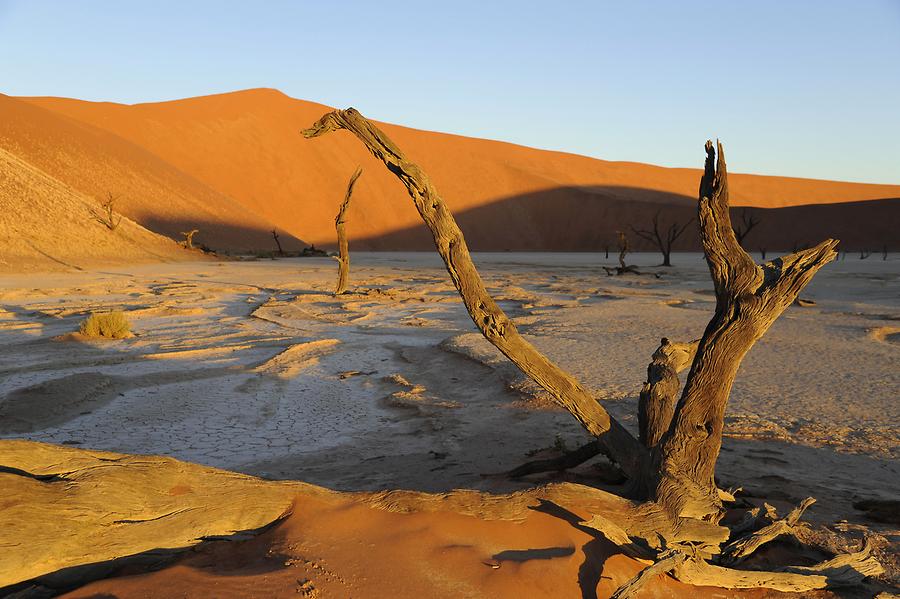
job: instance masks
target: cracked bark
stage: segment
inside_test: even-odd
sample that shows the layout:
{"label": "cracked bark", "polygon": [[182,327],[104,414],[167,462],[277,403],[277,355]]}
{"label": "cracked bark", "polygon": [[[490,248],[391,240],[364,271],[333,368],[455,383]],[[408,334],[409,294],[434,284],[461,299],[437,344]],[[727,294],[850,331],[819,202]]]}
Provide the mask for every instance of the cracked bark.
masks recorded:
{"label": "cracked bark", "polygon": [[663,338],[659,347],[654,353],[651,362],[648,366],[648,378],[640,393],[638,406],[639,438],[644,445],[651,449],[656,446],[664,434],[668,431],[674,412],[680,386],[678,374],[691,364],[695,356],[699,341],[684,343],[670,342],[667,338]]}
{"label": "cracked bark", "polygon": [[655,489],[654,498],[674,516],[690,517],[717,522],[721,517],[722,509],[714,479],[715,464],[720,450],[725,409],[737,371],[743,358],[753,345],[792,302],[819,269],[835,258],[836,240],[829,239],[810,249],[797,252],[758,266],[738,243],[730,222],[727,173],[722,146],[718,144],[718,162],[712,142],[707,142],[705,171],[700,184],[699,219],[702,244],[715,289],[716,310],[700,341],[670,428],[656,447],[654,466],[647,471],[656,481],[648,485]]}

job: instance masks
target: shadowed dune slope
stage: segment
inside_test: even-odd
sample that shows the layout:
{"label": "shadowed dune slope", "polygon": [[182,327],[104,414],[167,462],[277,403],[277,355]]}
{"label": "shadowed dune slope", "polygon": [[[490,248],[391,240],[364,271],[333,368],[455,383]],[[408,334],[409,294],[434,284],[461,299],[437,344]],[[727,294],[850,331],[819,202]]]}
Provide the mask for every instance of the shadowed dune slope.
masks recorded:
{"label": "shadowed dune slope", "polygon": [[[209,202],[232,198],[252,212],[296,236],[321,245],[334,244],[333,220],[347,181],[357,163],[365,168],[348,215],[351,239],[391,239],[387,235],[418,224],[418,217],[402,186],[348,134],[343,132],[314,140],[304,140],[298,133],[330,109],[326,106],[292,98],[272,89],[258,89],[158,103],[126,105],[55,98],[27,98],[23,101],[115,135],[180,170],[217,193]],[[505,222],[525,210],[537,227],[547,207],[534,202],[498,201],[554,192],[547,200],[564,212],[556,219],[571,227],[570,232],[541,233],[540,238],[586,239],[599,224],[583,215],[584,188],[603,188],[605,197],[626,207],[628,202],[667,203],[693,202],[700,174],[697,169],[674,169],[629,162],[610,162],[576,155],[535,149],[512,144],[384,125],[385,131],[428,172],[454,212],[473,211],[492,204],[491,218],[478,224],[489,235],[501,235],[510,228]],[[730,177],[733,205],[772,208],[809,204],[824,204],[900,197],[900,186],[863,184],[737,174]],[[534,249],[599,249],[596,245],[549,242]],[[609,229],[628,227],[622,211],[612,211]],[[701,140],[685,140],[697,145],[698,163],[702,160]],[[410,249],[407,245],[392,246],[385,241],[381,249]],[[425,250],[431,243],[414,243],[412,247]]]}
{"label": "shadowed dune slope", "polygon": [[[271,234],[272,224],[236,201],[208,187],[151,152],[110,132],[14,98],[0,95],[0,148],[20,161],[3,161],[3,176],[22,180],[23,175],[10,171],[27,162],[32,172],[40,172],[66,186],[97,206],[111,193],[119,198],[115,204],[115,210],[146,227],[166,236],[181,239],[180,231],[196,228],[201,229],[194,241],[216,248],[241,249],[274,248]],[[35,194],[29,194],[27,185],[20,194],[4,194],[4,212],[25,212],[34,204]],[[68,246],[75,254],[94,251],[82,242]],[[60,229],[60,222],[45,219],[44,226]],[[285,235],[283,239],[295,248],[299,244]],[[26,236],[31,235],[23,225],[16,229]],[[76,242],[78,228],[70,231]]]}
{"label": "shadowed dune slope", "polygon": [[[617,230],[626,230],[632,251],[656,251],[656,247],[631,231],[630,225],[643,231],[650,227],[656,213],[663,232],[674,223],[683,224],[696,216],[695,200],[663,192],[611,187],[566,187],[517,196],[458,212],[455,216],[471,248],[480,251],[538,251],[548,248],[561,251],[579,251],[588,249],[617,251]],[[760,248],[777,251],[813,245],[827,238],[840,238],[842,248],[849,251],[868,250],[877,252],[886,247],[893,251],[900,249],[900,241],[896,233],[900,216],[900,198],[879,200],[772,208],[741,207],[732,209],[732,219],[738,226],[745,215],[760,221],[745,238],[744,247],[749,251],[758,252]],[[360,250],[412,250],[432,245],[430,231],[420,222],[407,228],[382,235],[351,240],[353,247]],[[673,246],[676,251],[701,251],[697,222],[693,221]],[[625,200],[622,196],[640,194],[641,200]],[[495,226],[500,221],[507,224],[503,227]]]}

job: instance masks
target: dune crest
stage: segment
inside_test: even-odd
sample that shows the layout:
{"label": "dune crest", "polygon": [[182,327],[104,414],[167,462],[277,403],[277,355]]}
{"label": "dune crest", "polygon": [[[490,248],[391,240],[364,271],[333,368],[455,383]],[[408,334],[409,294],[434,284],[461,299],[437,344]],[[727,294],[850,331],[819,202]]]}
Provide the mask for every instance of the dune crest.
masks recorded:
{"label": "dune crest", "polygon": [[[208,220],[207,233],[217,227],[220,247],[252,242],[275,250],[269,231],[274,227],[321,246],[335,246],[334,220],[347,178],[359,163],[372,173],[359,183],[358,200],[349,210],[350,242],[356,249],[426,249],[431,245],[401,187],[347,136],[338,136],[312,145],[298,134],[330,109],[326,106],[293,98],[272,89],[256,89],[173,101],[130,105],[57,98],[21,98],[19,103],[92,133],[98,144],[120,148],[113,153],[141,154],[144,163],[133,168],[144,171],[156,160],[156,179],[177,180],[182,197],[197,198],[177,206],[144,196],[132,198],[127,215],[164,222],[189,205],[192,220]],[[500,142],[418,130],[385,124],[383,130],[426,170],[461,222],[474,249],[565,250],[596,250],[615,243],[614,230],[645,224],[661,208],[666,218],[687,220],[692,215],[699,171],[627,162],[614,162]],[[879,200],[900,198],[900,186],[864,184],[739,174],[732,176],[732,205],[773,209],[806,207],[800,216],[816,224],[804,238],[789,239],[783,228],[798,221],[797,212],[777,218],[767,213],[755,234],[765,247],[785,249],[828,235],[848,240],[871,240],[871,248],[893,243],[892,232],[877,227],[886,217],[897,219],[898,201],[885,207]],[[98,181],[82,181],[73,173],[71,183],[97,194],[103,186]],[[863,202],[874,205],[849,211],[837,208],[845,202]],[[847,224],[848,213],[861,215]]]}

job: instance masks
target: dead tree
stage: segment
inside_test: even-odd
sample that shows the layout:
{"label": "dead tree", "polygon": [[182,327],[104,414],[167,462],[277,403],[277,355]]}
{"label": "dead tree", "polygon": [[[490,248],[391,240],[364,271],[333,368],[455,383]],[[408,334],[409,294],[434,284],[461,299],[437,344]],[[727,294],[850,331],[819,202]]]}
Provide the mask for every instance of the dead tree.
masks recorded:
{"label": "dead tree", "polygon": [[619,254],[618,258],[620,266],[616,267],[609,267],[603,266],[608,276],[612,276],[613,274],[622,275],[630,273],[635,274],[643,274],[635,266],[626,264],[625,259],[626,256],[629,251],[629,244],[628,239],[624,232],[617,230],[618,238]]}
{"label": "dead tree", "polygon": [[121,223],[122,219],[120,214],[116,220],[115,214],[113,209],[115,202],[119,199],[118,196],[113,196],[111,192],[107,192],[107,200],[101,203],[101,207],[103,208],[103,214],[98,214],[92,210],[91,213],[94,219],[106,227],[111,231],[115,231]]}
{"label": "dead tree", "polygon": [[338,281],[334,294],[337,295],[343,294],[346,290],[349,277],[349,267],[350,261],[348,243],[345,228],[346,214],[356,182],[362,173],[361,167],[357,167],[349,181],[345,195],[335,219],[335,223],[339,249],[339,256],[335,257],[339,265]]}
{"label": "dead tree", "polygon": [[193,236],[200,231],[198,229],[194,229],[186,232],[181,232],[185,239],[181,243],[182,247],[186,249],[193,249]]}
{"label": "dead tree", "polygon": [[[835,258],[836,240],[827,240],[815,247],[758,266],[738,244],[729,218],[727,174],[722,149],[707,141],[707,157],[698,206],[701,241],[715,289],[716,310],[701,339],[695,344],[662,344],[658,377],[648,371],[648,397],[664,406],[674,403],[674,410],[656,410],[646,420],[643,443],[627,432],[571,374],[560,368],[520,336],[512,322],[489,295],[473,263],[458,225],[425,173],[373,124],[353,109],[329,112],[302,134],[311,139],[342,128],[349,131],[405,185],[419,213],[433,235],[435,244],[473,322],[485,337],[574,416],[595,439],[596,447],[616,462],[632,483],[629,491],[647,501],[635,508],[634,515],[613,523],[596,514],[587,524],[629,553],[663,563],[654,571],[669,571],[682,581],[738,588],[757,587],[804,590],[857,581],[881,568],[866,549],[809,567],[794,567],[782,572],[754,572],[728,569],[711,563],[733,531],[718,525],[722,515],[722,493],[717,489],[713,475],[721,443],[725,408],[740,361],[823,265]],[[678,396],[677,370],[688,363],[692,364],[683,389]],[[650,437],[659,437],[656,444],[648,448]]]}
{"label": "dead tree", "polygon": [[767,252],[766,248],[762,247],[760,247],[759,250],[761,256],[761,260],[765,261]]}
{"label": "dead tree", "polygon": [[[735,235],[739,244],[743,245],[743,241],[750,231],[760,223],[760,220],[754,216],[750,210],[745,208],[741,210],[741,222],[733,225]],[[764,261],[765,256],[761,257]]]}
{"label": "dead tree", "polygon": [[883,245],[882,256],[883,261],[886,261],[888,256],[888,249],[886,245],[884,247]]}
{"label": "dead tree", "polygon": [[679,238],[693,221],[693,219],[688,220],[685,224],[681,226],[676,222],[672,223],[665,231],[661,231],[659,221],[660,211],[657,211],[652,218],[652,230],[640,230],[630,225],[631,230],[641,238],[654,244],[663,256],[663,262],[661,266],[671,267],[670,257],[673,243]]}
{"label": "dead tree", "polygon": [[273,228],[272,233],[275,242],[278,250],[279,255],[284,256],[285,256],[285,253],[280,243],[279,236],[277,233],[276,229]]}
{"label": "dead tree", "polygon": [[865,260],[866,259],[871,255],[871,251],[867,249],[862,249],[864,250],[860,250],[860,255],[859,259],[861,260]]}

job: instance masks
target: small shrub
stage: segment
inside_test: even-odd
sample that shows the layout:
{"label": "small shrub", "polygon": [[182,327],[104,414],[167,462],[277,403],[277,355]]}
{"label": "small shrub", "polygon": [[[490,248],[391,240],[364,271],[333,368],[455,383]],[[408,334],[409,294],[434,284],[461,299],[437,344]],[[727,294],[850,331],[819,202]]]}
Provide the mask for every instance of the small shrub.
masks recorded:
{"label": "small shrub", "polygon": [[130,336],[130,324],[122,310],[103,313],[93,313],[80,324],[80,334],[90,337],[102,337],[114,339],[120,339]]}

